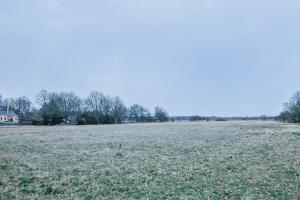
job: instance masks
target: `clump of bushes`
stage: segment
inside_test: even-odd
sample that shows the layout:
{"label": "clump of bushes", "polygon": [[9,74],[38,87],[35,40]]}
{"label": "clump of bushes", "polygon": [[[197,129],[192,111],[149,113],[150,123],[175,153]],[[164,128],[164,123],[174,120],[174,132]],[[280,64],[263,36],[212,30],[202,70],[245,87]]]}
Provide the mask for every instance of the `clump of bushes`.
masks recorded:
{"label": "clump of bushes", "polygon": [[209,118],[205,117],[203,117],[196,115],[197,116],[193,116],[189,117],[189,121],[209,121]]}
{"label": "clump of bushes", "polygon": [[290,101],[284,104],[284,111],[280,113],[279,117],[278,115],[278,120],[280,121],[292,123],[300,123],[300,91],[298,91],[291,97]]}

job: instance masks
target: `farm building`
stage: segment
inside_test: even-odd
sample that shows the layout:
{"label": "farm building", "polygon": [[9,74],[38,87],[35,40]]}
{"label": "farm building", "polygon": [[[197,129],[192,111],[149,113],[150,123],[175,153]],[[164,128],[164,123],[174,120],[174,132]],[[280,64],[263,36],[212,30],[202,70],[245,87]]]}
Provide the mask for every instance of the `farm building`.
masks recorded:
{"label": "farm building", "polygon": [[15,112],[11,111],[0,111],[0,123],[5,123],[14,124],[18,123],[18,116]]}

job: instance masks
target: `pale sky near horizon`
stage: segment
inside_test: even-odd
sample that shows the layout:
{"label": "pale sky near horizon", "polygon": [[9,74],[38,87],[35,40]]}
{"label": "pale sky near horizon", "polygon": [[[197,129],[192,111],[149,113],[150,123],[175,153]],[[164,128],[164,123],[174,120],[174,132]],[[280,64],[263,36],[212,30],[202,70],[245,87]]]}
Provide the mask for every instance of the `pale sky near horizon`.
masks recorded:
{"label": "pale sky near horizon", "polygon": [[152,109],[157,105],[165,107],[171,115],[202,115],[233,116],[276,115],[281,111],[283,102],[287,101],[294,91],[300,90],[300,0],[265,0],[153,0],[149,1],[133,0],[89,0],[85,1],[75,0],[0,0],[0,94],[6,97],[27,95],[33,100],[39,90],[44,89],[51,91],[73,91],[78,95],[85,98],[91,90],[96,90],[112,96],[119,95],[127,105],[138,103]]}

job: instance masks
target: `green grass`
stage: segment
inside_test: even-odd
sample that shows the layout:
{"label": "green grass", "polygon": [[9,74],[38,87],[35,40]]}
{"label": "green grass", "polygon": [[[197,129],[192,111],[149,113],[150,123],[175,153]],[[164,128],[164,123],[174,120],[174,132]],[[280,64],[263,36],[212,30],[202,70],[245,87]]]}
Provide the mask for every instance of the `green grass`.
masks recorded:
{"label": "green grass", "polygon": [[4,164],[0,164],[0,171],[4,171],[8,169],[8,166]]}
{"label": "green grass", "polygon": [[300,126],[270,122],[196,122],[193,123],[134,124],[101,126],[66,126],[44,127],[0,127],[0,199],[300,199],[300,142],[299,138]]}

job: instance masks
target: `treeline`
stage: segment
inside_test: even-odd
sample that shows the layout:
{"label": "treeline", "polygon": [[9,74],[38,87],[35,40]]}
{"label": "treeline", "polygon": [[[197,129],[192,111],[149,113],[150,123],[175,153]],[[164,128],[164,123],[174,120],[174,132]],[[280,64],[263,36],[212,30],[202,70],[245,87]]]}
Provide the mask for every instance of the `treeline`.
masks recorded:
{"label": "treeline", "polygon": [[197,116],[192,116],[187,119],[190,121],[245,121],[256,120],[260,120],[262,121],[273,120],[277,118],[272,116],[263,115],[256,117],[218,117],[214,116],[208,117],[199,116],[195,115]]}
{"label": "treeline", "polygon": [[123,101],[118,97],[113,97],[105,95],[100,92],[94,91],[89,93],[88,97],[82,99],[73,92],[63,92],[59,93],[53,92],[49,92],[45,90],[41,90],[36,97],[36,102],[40,109],[35,108],[33,103],[26,97],[12,98],[5,98],[4,100],[0,94],[0,106],[1,110],[7,110],[14,111],[18,115],[21,122],[37,125],[75,124],[79,125],[92,124],[118,124],[126,122],[130,123],[147,122],[156,122],[154,121],[164,122],[169,120],[169,116],[166,110],[161,107],[157,106],[154,111],[153,115],[148,109],[143,106],[136,104],[129,107],[126,107]]}
{"label": "treeline", "polygon": [[210,120],[209,117],[204,117],[196,115],[195,116],[191,116],[189,117],[189,121],[209,121]]}
{"label": "treeline", "polygon": [[278,117],[278,120],[283,122],[296,123],[300,123],[300,91],[297,91],[291,98],[288,103],[284,103],[284,109],[280,114]]}

